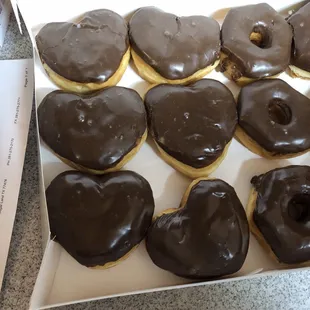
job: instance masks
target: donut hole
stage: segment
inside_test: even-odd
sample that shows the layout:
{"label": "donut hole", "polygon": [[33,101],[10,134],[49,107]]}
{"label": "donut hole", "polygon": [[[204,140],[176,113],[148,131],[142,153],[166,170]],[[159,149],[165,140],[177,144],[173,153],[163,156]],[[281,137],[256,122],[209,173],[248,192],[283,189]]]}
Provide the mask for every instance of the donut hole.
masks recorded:
{"label": "donut hole", "polygon": [[281,125],[287,125],[291,122],[292,118],[292,113],[290,108],[284,101],[279,98],[275,98],[273,99],[272,99],[268,106],[269,118],[274,122]]}
{"label": "donut hole", "polygon": [[310,219],[310,194],[297,194],[289,201],[288,208],[288,214],[290,218],[299,223],[305,223],[309,221]]}
{"label": "donut hole", "polygon": [[253,44],[262,49],[266,49],[271,47],[271,36],[269,33],[269,31],[265,26],[261,25],[255,25],[250,35],[250,40]]}

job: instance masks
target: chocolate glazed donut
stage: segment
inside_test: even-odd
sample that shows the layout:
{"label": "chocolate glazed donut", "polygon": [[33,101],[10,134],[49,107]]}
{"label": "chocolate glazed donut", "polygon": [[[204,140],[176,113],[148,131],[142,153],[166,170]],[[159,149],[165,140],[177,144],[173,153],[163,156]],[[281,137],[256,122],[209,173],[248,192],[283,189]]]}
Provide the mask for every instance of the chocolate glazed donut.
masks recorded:
{"label": "chocolate glazed donut", "polygon": [[227,152],[237,124],[237,114],[235,101],[233,96],[229,89],[223,84],[215,80],[209,79],[203,79],[187,86],[162,84],[155,87],[148,91],[145,97],[145,101],[150,132],[157,146],[161,156],[173,167],[183,173],[193,178],[209,175],[217,168],[225,157]]}
{"label": "chocolate glazed donut", "polygon": [[225,72],[230,78],[240,84],[248,83],[253,80],[273,76],[283,71],[288,67],[290,60],[292,37],[292,30],[283,17],[267,4],[261,3],[262,4],[244,6],[231,9],[226,16],[221,29],[222,49],[221,71]]}
{"label": "chocolate glazed donut", "polygon": [[151,83],[156,84],[162,83],[177,84],[186,84],[194,81],[200,79],[216,67],[219,60],[221,44],[220,39],[220,27],[217,21],[211,18],[204,16],[196,16],[180,17],[163,11],[154,7],[145,7],[137,10],[133,15],[129,23],[129,33],[132,50],[131,51],[134,61],[140,75]]}
{"label": "chocolate glazed donut", "polygon": [[289,166],[282,168],[275,169],[261,175],[253,177],[251,181],[253,188],[248,205],[247,212],[251,228],[253,232],[261,243],[269,248],[279,262],[287,264],[298,264],[310,261],[310,166]]}
{"label": "chocolate glazed donut", "polygon": [[309,129],[310,109],[310,99],[298,92],[285,82],[279,79],[264,80],[257,81],[244,87],[239,94],[238,103],[238,121],[239,125],[236,131],[236,136],[238,140],[254,153],[267,158],[289,158],[294,157],[306,152],[310,149],[310,133]]}
{"label": "chocolate glazed donut", "polygon": [[308,3],[288,18],[288,23],[292,26],[293,30],[293,47],[292,52],[290,69],[294,76],[310,79],[310,42],[309,38],[310,24],[310,3]]}
{"label": "chocolate glazed donut", "polygon": [[44,67],[47,73],[54,82],[63,89],[79,93],[85,93],[116,85],[121,78],[128,64],[130,56],[128,30],[126,21],[119,15],[112,11],[103,9],[88,12],[79,20],[75,23],[65,22],[60,22],[48,23],[40,30],[35,39],[40,57]]}
{"label": "chocolate glazed donut", "polygon": [[122,259],[126,258],[129,254],[144,238],[151,223],[154,210],[154,201],[150,185],[141,175],[131,171],[120,171],[100,176],[95,176],[75,171],[66,171],[55,178],[46,190],[46,197],[52,238],[63,246],[66,251],[81,264],[90,267],[97,267],[106,268],[114,266]]}
{"label": "chocolate glazed donut", "polygon": [[198,179],[192,182],[184,195],[179,209],[172,209],[164,211],[153,223],[149,229],[146,240],[147,251],[155,264],[160,267],[182,277],[196,279],[210,279],[234,273],[242,267],[247,254],[249,243],[249,228],[245,211],[233,188],[224,181],[217,179],[212,180]]}
{"label": "chocolate glazed donut", "polygon": [[79,95],[58,90],[50,93],[43,99],[38,109],[38,122],[40,135],[49,148],[64,162],[76,169],[98,174],[119,170],[123,166],[136,154],[146,139],[147,131],[146,113],[142,99],[135,90],[123,87],[115,86],[103,90],[92,95]]}

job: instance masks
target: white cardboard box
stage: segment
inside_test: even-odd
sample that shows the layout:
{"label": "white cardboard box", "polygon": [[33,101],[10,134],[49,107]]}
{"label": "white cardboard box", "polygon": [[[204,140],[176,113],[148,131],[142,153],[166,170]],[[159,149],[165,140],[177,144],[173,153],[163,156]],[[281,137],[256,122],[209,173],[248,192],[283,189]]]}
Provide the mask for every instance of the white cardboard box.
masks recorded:
{"label": "white cardboard box", "polygon": [[[58,305],[73,303],[81,301],[168,289],[172,289],[189,286],[215,283],[253,277],[259,275],[279,272],[281,269],[279,265],[272,261],[253,236],[251,236],[249,251],[243,268],[230,278],[216,281],[192,283],[188,280],[180,278],[155,266],[150,259],[143,243],[132,254],[129,258],[115,267],[105,270],[91,270],[78,264],[61,246],[50,239],[44,190],[55,176],[63,171],[72,169],[63,163],[48,150],[40,140],[41,178],[41,199],[43,231],[46,249],[44,257],[30,303],[30,309],[43,309]],[[213,16],[220,22],[233,2],[235,6],[261,2],[259,1],[228,0],[210,1],[178,1],[176,6],[174,1],[160,0],[137,0],[125,1],[117,0],[106,2],[99,0],[78,1],[70,0],[19,0],[18,4],[33,42],[36,34],[44,24],[50,22],[71,20],[87,11],[100,8],[110,9],[125,17],[139,7],[152,5],[179,15],[204,15]],[[166,164],[153,150],[148,140],[136,156],[123,168],[136,171],[145,177],[151,184],[153,191],[156,205],[155,214],[164,209],[178,206],[183,193],[190,181]],[[291,160],[271,161],[258,157],[250,152],[234,140],[224,161],[212,176],[221,178],[233,185],[242,203],[246,205],[249,193],[251,177],[277,167],[292,164],[310,164],[310,159],[308,154]],[[36,100],[38,106],[46,94],[57,88],[49,79],[45,73],[38,56],[35,51],[35,82]],[[143,96],[148,86],[129,66],[119,85],[134,88]],[[310,95],[310,82],[298,79],[292,79],[284,73],[279,76],[301,92]],[[280,10],[286,15],[294,8],[297,1],[291,0],[267,1],[272,4],[275,9]],[[236,96],[240,89],[233,83],[227,80],[221,73],[213,72],[207,77],[216,79],[226,84]]]}
{"label": "white cardboard box", "polygon": [[20,185],[21,180],[28,135],[31,112],[33,100],[33,59],[24,59],[22,60],[0,60],[0,103],[1,107],[0,120],[0,246],[0,286],[1,288],[6,263],[8,254],[17,205]]}

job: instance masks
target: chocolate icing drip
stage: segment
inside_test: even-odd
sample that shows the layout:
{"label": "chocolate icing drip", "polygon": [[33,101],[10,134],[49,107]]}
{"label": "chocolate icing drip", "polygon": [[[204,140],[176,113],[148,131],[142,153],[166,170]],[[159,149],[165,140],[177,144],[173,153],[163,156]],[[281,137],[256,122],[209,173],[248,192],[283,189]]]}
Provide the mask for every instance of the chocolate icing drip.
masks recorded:
{"label": "chocolate icing drip", "polygon": [[288,22],[293,28],[293,47],[292,51],[291,64],[292,64],[306,71],[310,72],[310,39],[309,35],[310,29],[310,3],[308,3],[291,16],[289,17]]}
{"label": "chocolate icing drip", "polygon": [[36,37],[36,43],[41,59],[45,63],[55,72],[61,76],[69,80],[81,83],[99,82],[102,83],[106,81],[116,72],[120,65],[123,57],[129,47],[128,29],[126,22],[122,17],[110,10],[94,10],[86,13],[78,23],[60,22],[46,24],[39,32]]}
{"label": "chocolate icing drip", "polygon": [[249,242],[249,229],[245,212],[233,188],[222,180],[202,180],[192,187],[184,207],[173,213],[162,215],[153,223],[148,232],[146,242],[147,250],[154,263],[159,267],[183,277],[201,279],[209,279],[226,275],[236,272],[242,267],[247,254]]}
{"label": "chocolate icing drip", "polygon": [[[285,70],[289,64],[292,38],[292,30],[283,17],[278,13],[268,4],[262,3],[255,5],[250,5],[234,8],[229,11],[223,23],[221,31],[222,47],[223,52],[237,65],[237,69],[243,75],[247,77],[257,79],[275,75]],[[252,42],[250,38],[252,32],[259,33],[263,39],[258,45]]]}
{"label": "chocolate icing drip", "polygon": [[147,129],[145,108],[142,100],[136,91],[127,88],[115,86],[106,89],[93,95],[86,95],[82,96],[58,90],[50,93],[43,100],[38,109],[38,115],[39,131],[42,138],[53,151],[62,157],[84,167],[101,171],[113,167],[123,159],[131,150],[137,146]]}
{"label": "chocolate icing drip", "polygon": [[309,129],[310,109],[310,99],[298,92],[285,82],[279,79],[264,80],[257,81],[244,87],[239,94],[238,103],[239,125],[244,131],[264,149],[275,154],[285,154],[302,152],[310,148],[310,133]]}
{"label": "chocolate icing drip", "polygon": [[221,44],[220,39],[220,26],[214,19],[202,16],[179,17],[170,13],[166,13],[154,7],[145,7],[137,10],[132,17],[129,23],[129,34],[132,48],[144,61],[163,77],[171,80],[187,78],[199,70],[207,67],[213,64],[219,57]]}
{"label": "chocolate icing drip", "polygon": [[177,160],[185,164],[195,168],[201,168],[209,165],[222,155],[224,149],[228,142],[232,139],[237,122],[237,115],[235,102],[232,94],[226,86],[216,80],[204,79],[187,86],[171,85],[163,84],[152,88],[146,95],[145,100],[148,116],[150,131],[157,144],[166,152]]}
{"label": "chocolate icing drip", "polygon": [[75,171],[67,171],[57,176],[50,184],[46,191],[47,204],[52,237],[63,246],[66,251],[80,263],[88,267],[92,267],[116,261],[126,254],[144,238],[151,223],[154,209],[154,202],[150,185],[144,178],[135,172],[127,171],[120,171],[100,176],[94,176]]}
{"label": "chocolate icing drip", "polygon": [[310,260],[310,166],[287,166],[289,167],[275,169],[252,179],[252,183],[258,195],[256,202],[256,206],[253,215],[254,222],[279,260],[281,262],[289,264],[301,263]]}

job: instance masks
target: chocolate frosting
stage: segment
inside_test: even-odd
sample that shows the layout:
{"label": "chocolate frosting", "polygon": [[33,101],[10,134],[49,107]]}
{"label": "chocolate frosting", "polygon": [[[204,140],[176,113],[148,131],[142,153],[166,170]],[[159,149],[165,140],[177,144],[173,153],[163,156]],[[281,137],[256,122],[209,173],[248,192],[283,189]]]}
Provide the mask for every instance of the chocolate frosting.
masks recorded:
{"label": "chocolate frosting", "polygon": [[120,65],[123,57],[129,47],[128,30],[126,22],[123,18],[114,12],[109,10],[94,10],[86,13],[78,23],[60,22],[48,23],[40,30],[36,37],[36,43],[42,61],[48,65],[52,70],[61,76],[69,80],[82,83],[97,82],[101,83],[106,81],[116,72]]}
{"label": "chocolate frosting", "polygon": [[306,71],[310,72],[310,40],[309,36],[310,28],[310,3],[308,3],[291,16],[289,17],[288,22],[293,28],[293,47],[292,51],[291,64],[292,64]]}
{"label": "chocolate frosting", "polygon": [[146,95],[145,100],[147,111],[150,131],[155,141],[164,151],[177,160],[185,164],[195,168],[201,168],[209,165],[222,155],[224,149],[228,142],[232,139],[237,122],[237,116],[236,105],[232,94],[226,86],[216,80],[204,79],[187,86],[162,84],[151,89]]}
{"label": "chocolate frosting", "polygon": [[239,125],[244,131],[264,149],[275,154],[285,154],[301,152],[310,148],[310,133],[309,129],[310,109],[310,100],[302,94],[298,92],[285,82],[279,79],[271,79],[265,80],[257,81],[244,87],[239,94],[238,103]]}
{"label": "chocolate frosting", "polygon": [[132,17],[129,23],[129,34],[132,48],[144,61],[163,77],[171,80],[187,78],[199,70],[207,67],[213,64],[219,57],[221,44],[220,39],[220,25],[213,19],[208,17],[202,16],[179,17],[170,13],[166,13],[161,10],[154,7],[145,7],[137,10]]}
{"label": "chocolate frosting", "polygon": [[244,209],[233,188],[222,180],[202,180],[192,187],[184,207],[173,213],[162,215],[149,228],[146,241],[147,250],[154,263],[159,267],[186,278],[209,279],[235,273],[242,267],[247,254],[249,243],[249,227]]}
{"label": "chocolate frosting", "polygon": [[256,206],[253,215],[254,222],[277,257],[280,262],[291,264],[304,262],[310,260],[310,166],[287,166],[289,167],[275,169],[259,176],[254,177],[251,181],[258,195],[256,202]]}
{"label": "chocolate frosting", "polygon": [[38,117],[39,131],[42,138],[51,149],[60,156],[84,167],[101,171],[113,167],[118,163],[139,143],[142,136],[147,130],[146,114],[143,102],[137,92],[131,89],[115,86],[113,86],[93,95],[85,95],[83,96],[58,90],[50,93],[44,98],[38,109]]}
{"label": "chocolate frosting", "polygon": [[[292,36],[292,30],[283,17],[278,13],[269,5],[265,3],[254,5],[250,5],[234,8],[229,11],[223,23],[221,31],[222,45],[222,50],[237,66],[236,70],[240,70],[240,76],[244,76],[256,79],[275,75],[285,70],[289,64],[290,59]],[[260,33],[263,39],[260,47],[256,45],[249,39],[252,32]]]}
{"label": "chocolate frosting", "polygon": [[144,238],[151,223],[154,210],[154,202],[150,185],[143,177],[133,171],[120,171],[100,176],[90,175],[75,171],[67,171],[57,176],[51,183],[46,191],[46,196],[51,232],[51,237],[61,244],[68,253],[83,265],[91,267],[116,261],[126,254]]}

